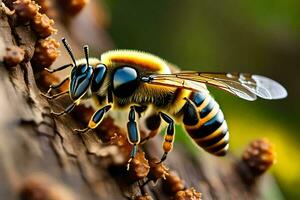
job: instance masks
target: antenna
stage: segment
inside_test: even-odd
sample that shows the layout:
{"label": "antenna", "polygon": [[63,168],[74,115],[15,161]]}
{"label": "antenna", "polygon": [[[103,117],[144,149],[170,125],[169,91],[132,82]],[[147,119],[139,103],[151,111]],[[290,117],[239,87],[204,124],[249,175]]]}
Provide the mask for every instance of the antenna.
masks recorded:
{"label": "antenna", "polygon": [[62,38],[62,42],[64,46],[68,52],[74,64],[74,66],[77,66],[76,63],[74,56],[72,52],[72,50],[70,46],[65,38]]}
{"label": "antenna", "polygon": [[88,67],[89,65],[89,49],[88,45],[84,45],[83,47],[86,60],[87,64]]}

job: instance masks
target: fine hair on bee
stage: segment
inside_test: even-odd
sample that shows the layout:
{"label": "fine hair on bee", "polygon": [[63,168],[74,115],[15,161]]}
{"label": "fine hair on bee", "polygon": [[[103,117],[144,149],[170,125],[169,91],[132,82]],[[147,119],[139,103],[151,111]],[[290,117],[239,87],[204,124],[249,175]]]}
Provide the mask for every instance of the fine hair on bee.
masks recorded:
{"label": "fine hair on bee", "polygon": [[[185,71],[173,73],[168,62],[152,54],[134,50],[114,50],[103,53],[99,59],[89,57],[89,50],[87,45],[83,46],[85,58],[76,60],[67,41],[64,37],[62,41],[73,63],[54,69],[46,69],[50,74],[67,68],[72,68],[69,76],[63,79],[61,83],[55,85],[51,85],[47,93],[43,95],[49,99],[53,99],[68,94],[73,103],[60,113],[52,112],[53,115],[58,116],[71,112],[83,99],[91,99],[94,103],[96,110],[92,116],[86,128],[74,131],[83,133],[98,126],[110,110],[124,110],[128,112],[127,131],[127,139],[132,146],[128,166],[137,153],[139,144],[155,136],[163,121],[167,126],[164,137],[163,148],[164,153],[159,162],[163,162],[172,148],[175,135],[175,123],[183,124],[186,131],[197,145],[201,147],[206,151],[217,156],[225,156],[229,146],[229,131],[224,115],[219,105],[209,93],[206,85],[213,86],[230,93],[240,98],[252,101],[259,97],[266,99],[279,99],[287,97],[287,90],[277,82],[264,76],[241,73],[228,73]],[[140,116],[145,114],[144,123],[150,134],[144,138],[140,137],[138,124]],[[58,88],[69,79],[69,90],[51,96],[51,91]]]}

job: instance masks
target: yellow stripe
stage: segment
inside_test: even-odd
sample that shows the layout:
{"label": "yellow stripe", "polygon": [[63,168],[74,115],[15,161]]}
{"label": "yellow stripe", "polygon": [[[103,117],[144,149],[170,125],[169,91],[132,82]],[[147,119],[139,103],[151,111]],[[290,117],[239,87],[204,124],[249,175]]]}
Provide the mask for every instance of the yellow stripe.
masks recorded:
{"label": "yellow stripe", "polygon": [[209,94],[208,96],[207,94],[206,98],[202,103],[197,109],[200,113],[209,103],[212,99]]}
{"label": "yellow stripe", "polygon": [[219,110],[219,105],[216,103],[214,107],[209,114],[202,119],[200,119],[200,125],[202,125],[211,119],[216,115]]}
{"label": "yellow stripe", "polygon": [[133,50],[128,50],[124,49],[126,50],[114,50],[106,52],[101,55],[101,62],[110,67],[113,62],[120,63],[131,64],[140,66],[143,69],[145,69],[149,71],[154,71],[160,73],[164,73],[168,74],[171,73],[170,69],[168,66],[167,62],[157,56],[145,52]]}
{"label": "yellow stripe", "polygon": [[223,138],[218,142],[210,146],[204,148],[207,150],[209,150],[220,145],[225,142],[229,140],[229,134],[228,133],[223,137],[225,138]]}
{"label": "yellow stripe", "polygon": [[171,151],[171,150],[173,146],[173,144],[169,142],[164,142],[163,144],[163,148],[164,152],[168,152]]}
{"label": "yellow stripe", "polygon": [[178,100],[184,100],[182,101],[186,102],[185,98],[191,95],[192,91],[191,90],[181,89],[177,89],[179,90],[177,95],[176,96],[176,100],[175,98],[174,102]]}
{"label": "yellow stripe", "polygon": [[93,129],[98,125],[93,121],[91,120],[88,125],[89,128]]}
{"label": "yellow stripe", "polygon": [[224,148],[218,151],[213,153],[214,154],[216,155],[222,152],[227,152],[228,148],[229,148],[229,144],[227,144]]}
{"label": "yellow stripe", "polygon": [[170,107],[168,108],[168,112],[171,113],[177,113],[182,109],[186,102],[186,100],[184,98],[189,96],[192,92],[192,91],[184,89],[180,89],[179,92],[176,97],[173,101],[173,103],[169,105]]}
{"label": "yellow stripe", "polygon": [[170,142],[174,141],[173,140],[173,136],[171,135],[166,135],[165,137],[165,141]]}
{"label": "yellow stripe", "polygon": [[208,147],[205,147],[205,150],[209,151],[215,147],[216,147],[224,143],[225,141],[226,140],[222,139],[220,141]]}
{"label": "yellow stripe", "polygon": [[220,127],[212,133],[209,135],[203,138],[195,139],[196,142],[203,142],[211,139],[220,135],[224,129],[225,127],[226,129],[227,124],[225,120]]}
{"label": "yellow stripe", "polygon": [[[209,95],[206,97],[206,98],[198,108],[197,106],[197,111],[200,112],[201,112],[201,110],[207,106],[212,99]],[[188,130],[194,130],[199,128],[202,124],[201,119],[200,119],[198,123],[195,125],[191,126],[185,125],[185,129]]]}
{"label": "yellow stripe", "polygon": [[187,125],[185,125],[185,129],[188,130],[194,130],[199,128],[201,124],[200,119],[199,122],[195,125],[191,126]]}

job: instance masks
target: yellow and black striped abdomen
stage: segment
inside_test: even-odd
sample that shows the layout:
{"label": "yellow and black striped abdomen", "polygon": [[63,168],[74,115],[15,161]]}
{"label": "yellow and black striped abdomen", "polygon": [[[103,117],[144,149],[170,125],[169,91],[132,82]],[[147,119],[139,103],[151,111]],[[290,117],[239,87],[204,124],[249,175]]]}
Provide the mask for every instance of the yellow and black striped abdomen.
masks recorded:
{"label": "yellow and black striped abdomen", "polygon": [[220,110],[219,105],[209,94],[198,92],[194,92],[190,94],[189,99],[194,102],[195,105],[200,118],[198,124],[191,126],[185,125],[185,129],[197,144],[201,147],[208,152],[213,154],[217,156],[224,156],[226,153],[229,146],[229,134],[227,124],[224,118],[223,112]]}

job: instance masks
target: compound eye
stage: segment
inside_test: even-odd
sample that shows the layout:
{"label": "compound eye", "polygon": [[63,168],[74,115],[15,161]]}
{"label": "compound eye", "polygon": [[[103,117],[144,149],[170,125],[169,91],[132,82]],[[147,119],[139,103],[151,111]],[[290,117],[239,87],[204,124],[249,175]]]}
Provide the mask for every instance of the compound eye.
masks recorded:
{"label": "compound eye", "polygon": [[122,66],[116,70],[113,76],[113,86],[114,94],[119,97],[127,97],[131,95],[135,91],[138,86],[138,75],[137,71],[133,68],[129,66]]}
{"label": "compound eye", "polygon": [[103,64],[98,64],[94,69],[93,82],[92,80],[91,88],[92,92],[97,92],[100,88],[102,85],[105,78],[106,72],[107,74],[107,69],[105,65]]}
{"label": "compound eye", "polygon": [[92,79],[93,72],[93,68],[84,64],[73,68],[72,72],[71,72],[70,91],[70,95],[72,100],[76,100],[83,96],[86,92],[87,91],[89,86]]}

